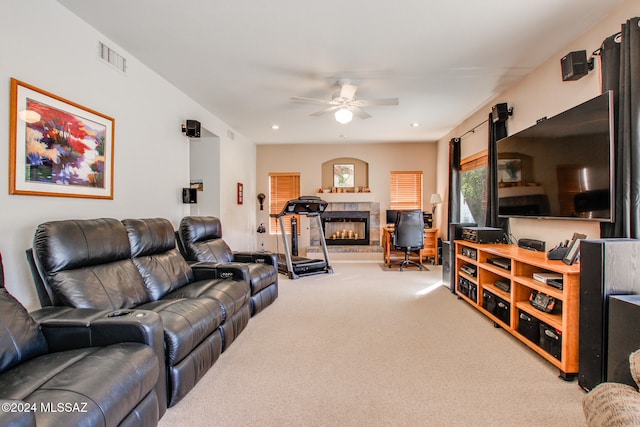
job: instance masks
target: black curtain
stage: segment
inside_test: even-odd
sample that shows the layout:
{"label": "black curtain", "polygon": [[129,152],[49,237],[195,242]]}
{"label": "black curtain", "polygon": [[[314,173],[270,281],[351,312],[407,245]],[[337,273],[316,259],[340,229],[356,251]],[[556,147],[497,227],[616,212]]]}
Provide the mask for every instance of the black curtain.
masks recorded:
{"label": "black curtain", "polygon": [[[449,143],[449,184],[448,207],[448,224],[460,222],[460,204],[461,180],[460,173],[461,151],[461,138],[452,138]],[[449,235],[450,241],[453,237]]]}
{"label": "black curtain", "polygon": [[489,112],[488,124],[489,128],[487,177],[487,190],[486,194],[487,202],[485,225],[489,227],[501,227],[498,216],[498,182],[497,159],[497,141],[507,136],[506,121],[499,121],[494,123],[493,118],[493,114]]}
{"label": "black curtain", "polygon": [[604,40],[599,52],[601,59],[602,87],[603,92],[610,90],[614,93],[615,153],[614,167],[615,173],[615,223],[601,223],[601,237],[640,238],[640,78],[640,18],[636,17],[623,24],[621,33],[612,36]]}

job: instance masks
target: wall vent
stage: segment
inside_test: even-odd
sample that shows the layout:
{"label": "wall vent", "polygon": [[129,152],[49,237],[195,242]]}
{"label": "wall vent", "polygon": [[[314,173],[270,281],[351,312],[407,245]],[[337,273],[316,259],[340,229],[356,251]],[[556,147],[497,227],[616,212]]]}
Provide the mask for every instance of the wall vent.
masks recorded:
{"label": "wall vent", "polygon": [[101,42],[99,42],[98,51],[99,49],[98,55],[99,59],[105,62],[119,71],[126,74],[126,59],[112,49]]}

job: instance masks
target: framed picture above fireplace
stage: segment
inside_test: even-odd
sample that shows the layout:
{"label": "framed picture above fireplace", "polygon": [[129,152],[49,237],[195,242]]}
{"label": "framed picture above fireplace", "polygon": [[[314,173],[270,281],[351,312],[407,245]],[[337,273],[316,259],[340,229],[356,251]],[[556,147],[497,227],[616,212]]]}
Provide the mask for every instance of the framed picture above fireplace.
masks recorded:
{"label": "framed picture above fireplace", "polygon": [[333,167],[334,187],[339,188],[353,188],[355,185],[355,168],[354,164],[334,164]]}

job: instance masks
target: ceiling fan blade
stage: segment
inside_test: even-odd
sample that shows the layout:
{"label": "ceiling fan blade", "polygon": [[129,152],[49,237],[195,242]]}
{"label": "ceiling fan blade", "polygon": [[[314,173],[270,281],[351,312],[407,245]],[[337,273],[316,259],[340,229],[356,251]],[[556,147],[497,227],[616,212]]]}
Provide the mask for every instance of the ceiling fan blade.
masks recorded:
{"label": "ceiling fan blade", "polygon": [[310,104],[325,105],[335,105],[336,103],[332,100],[324,100],[312,98],[298,97],[291,97],[291,100],[297,102]]}
{"label": "ceiling fan blade", "polygon": [[341,85],[340,98],[351,100],[354,98],[357,88],[357,86],[349,84],[345,84]]}
{"label": "ceiling fan blade", "polygon": [[341,106],[343,105],[335,105],[319,111],[318,111],[314,113],[310,114],[310,116],[317,117],[330,112],[335,111],[343,107]]}
{"label": "ceiling fan blade", "polygon": [[357,117],[361,119],[366,119],[371,117],[371,115],[367,113],[367,112],[360,108],[355,106],[350,107],[350,108]]}
{"label": "ceiling fan blade", "polygon": [[387,105],[399,105],[399,101],[398,98],[389,98],[385,99],[380,99],[362,100],[358,100],[354,101],[357,105],[358,106],[364,106]]}

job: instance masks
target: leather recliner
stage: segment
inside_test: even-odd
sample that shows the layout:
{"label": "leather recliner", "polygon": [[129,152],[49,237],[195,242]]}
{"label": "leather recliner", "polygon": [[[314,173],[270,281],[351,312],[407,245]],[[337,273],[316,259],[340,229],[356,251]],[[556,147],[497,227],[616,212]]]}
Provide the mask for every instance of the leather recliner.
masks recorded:
{"label": "leather recliner", "polygon": [[220,219],[212,216],[187,216],[181,220],[178,230],[179,247],[187,261],[194,262],[210,262],[228,264],[245,264],[249,269],[249,280],[251,288],[251,316],[257,314],[277,299],[278,293],[278,267],[276,255],[266,252],[232,251],[228,245],[222,238],[222,228]]}
{"label": "leather recliner", "polygon": [[[219,327],[222,338],[222,352],[226,350],[247,325],[250,317],[250,306],[249,302],[250,292],[246,268],[233,269],[228,266],[215,266],[204,263],[189,265],[176,247],[175,231],[168,220],[161,218],[152,218],[148,219],[126,219],[122,221],[126,228],[132,250],[132,259],[144,279],[147,288],[151,294],[165,299],[186,298],[210,298],[218,303],[222,311],[222,319]],[[214,283],[208,279],[210,270],[231,280],[218,280]],[[206,280],[198,280],[202,276]]]}
{"label": "leather recliner", "polygon": [[[221,326],[225,318],[224,304],[212,298],[183,298],[175,292],[180,287],[195,282],[192,268],[174,272],[182,275],[179,281],[159,278],[146,282],[132,258],[132,252],[127,230],[120,220],[109,218],[100,219],[49,221],[38,226],[35,233],[32,254],[34,278],[37,287],[44,288],[38,294],[46,297],[41,300],[42,305],[114,310],[147,310],[157,313],[162,320],[165,345],[165,373],[167,380],[166,405],[172,406],[185,396],[219,358],[224,345]],[[227,286],[227,280],[248,288],[246,281],[237,277],[245,273],[240,272],[226,280],[218,277],[218,269],[207,268],[207,279],[197,284],[200,289],[214,288],[217,284]],[[151,240],[144,243],[151,247],[167,245],[166,239],[158,242]],[[136,254],[141,256],[146,247],[136,248]]]}
{"label": "leather recliner", "polygon": [[[162,363],[163,353],[161,320],[154,313],[139,311],[135,317],[109,316],[109,311],[79,310],[65,309],[65,316],[55,315],[47,309],[35,312],[43,318],[57,317],[56,321],[39,323],[4,287],[0,280],[0,401],[3,405],[0,414],[0,425],[7,426],[155,426],[163,410],[165,389],[163,380],[158,391],[158,378],[164,378]],[[145,345],[145,340],[129,342],[148,335],[159,341],[160,345]],[[0,257],[0,276],[2,276],[2,265]]]}

